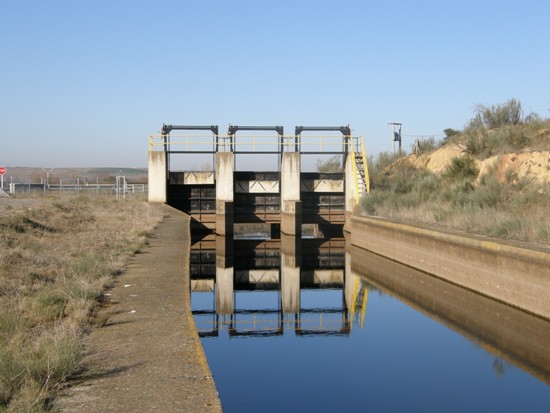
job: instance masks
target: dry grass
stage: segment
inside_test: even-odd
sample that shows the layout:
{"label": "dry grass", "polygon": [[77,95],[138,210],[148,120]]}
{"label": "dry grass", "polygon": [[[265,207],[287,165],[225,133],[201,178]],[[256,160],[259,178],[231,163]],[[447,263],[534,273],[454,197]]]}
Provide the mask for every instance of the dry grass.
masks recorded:
{"label": "dry grass", "polygon": [[67,196],[68,197],[30,200],[2,200],[3,213],[0,219],[0,410],[12,411],[39,412],[45,410],[59,383],[80,369],[81,351],[81,335],[94,322],[92,315],[104,290],[123,269],[129,257],[145,245],[147,233],[161,220],[160,212],[143,201]]}
{"label": "dry grass", "polygon": [[[484,176],[478,184],[468,162],[460,163],[456,162],[442,177],[425,170],[417,170],[407,169],[406,174],[394,171],[393,175],[387,177],[383,188],[375,188],[363,202],[363,209],[370,214],[384,216],[404,221],[439,225],[445,227],[501,238],[540,243],[550,244],[550,222],[547,215],[550,210],[550,184],[542,185],[524,182],[499,182],[494,175]],[[462,171],[455,171],[460,165],[464,166]]]}

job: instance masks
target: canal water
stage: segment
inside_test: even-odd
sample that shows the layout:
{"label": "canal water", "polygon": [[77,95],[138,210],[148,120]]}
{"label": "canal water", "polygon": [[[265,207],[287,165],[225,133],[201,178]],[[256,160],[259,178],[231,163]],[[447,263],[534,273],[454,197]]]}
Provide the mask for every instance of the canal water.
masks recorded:
{"label": "canal water", "polygon": [[208,238],[194,243],[191,252],[191,271],[192,311],[225,412],[485,412],[550,412],[550,323],[360,249],[347,246],[345,239],[315,240],[234,240]]}

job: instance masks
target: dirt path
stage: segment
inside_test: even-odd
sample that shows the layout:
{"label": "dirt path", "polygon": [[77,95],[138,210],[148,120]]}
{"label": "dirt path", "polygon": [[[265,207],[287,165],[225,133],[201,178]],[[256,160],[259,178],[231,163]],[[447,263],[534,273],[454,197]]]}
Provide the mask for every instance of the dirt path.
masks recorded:
{"label": "dirt path", "polygon": [[57,400],[56,405],[62,412],[155,412],[221,412],[221,406],[190,310],[190,302],[188,264],[190,239],[187,216],[167,206],[163,206],[165,217],[157,229],[149,247],[134,257],[127,271],[116,280],[115,286],[110,292],[113,304],[101,311],[116,312],[109,320],[105,327],[95,329],[85,339],[85,364],[98,373],[93,377],[66,390],[64,395]]}

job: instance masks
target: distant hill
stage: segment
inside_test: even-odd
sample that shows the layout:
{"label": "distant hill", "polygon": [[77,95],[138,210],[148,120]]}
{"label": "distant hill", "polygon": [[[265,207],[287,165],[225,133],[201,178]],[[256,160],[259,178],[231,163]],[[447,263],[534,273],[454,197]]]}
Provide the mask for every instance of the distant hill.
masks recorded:
{"label": "distant hill", "polygon": [[77,181],[81,182],[100,183],[113,183],[118,175],[125,176],[128,183],[147,183],[147,168],[102,167],[98,168],[57,168],[47,169],[32,167],[6,167],[7,171],[4,177],[5,184],[11,181],[15,183],[37,183],[44,182],[49,174],[49,183],[59,183],[59,179],[65,184],[70,184]]}

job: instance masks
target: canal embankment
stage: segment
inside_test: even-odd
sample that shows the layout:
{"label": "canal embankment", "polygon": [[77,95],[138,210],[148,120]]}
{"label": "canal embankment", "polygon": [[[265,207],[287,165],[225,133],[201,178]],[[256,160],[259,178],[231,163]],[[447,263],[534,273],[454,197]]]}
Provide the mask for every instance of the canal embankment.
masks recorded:
{"label": "canal embankment", "polygon": [[486,297],[421,271],[399,263],[358,247],[351,247],[351,253],[353,258],[352,271],[359,274],[373,286],[379,290],[400,300],[409,306],[464,336],[477,345],[528,372],[540,380],[550,384],[550,349],[547,344],[550,340],[549,320],[516,309],[504,303]]}
{"label": "canal embankment", "polygon": [[506,304],[546,319],[550,319],[550,246],[495,240],[488,237],[440,229],[422,225],[410,225],[381,218],[354,216],[352,222],[351,243],[355,246],[404,264]]}
{"label": "canal embankment", "polygon": [[64,396],[58,399],[57,406],[62,412],[95,412],[116,411],[135,412],[142,411],[221,412],[221,406],[213,379],[204,354],[191,313],[189,285],[189,264],[190,232],[188,216],[168,206],[163,206],[164,217],[151,238],[149,247],[133,258],[126,271],[116,279],[114,287],[108,292],[109,303],[101,310],[109,314],[108,322],[101,328],[95,328],[85,339],[85,353],[84,362],[91,374],[80,383],[67,389]]}

